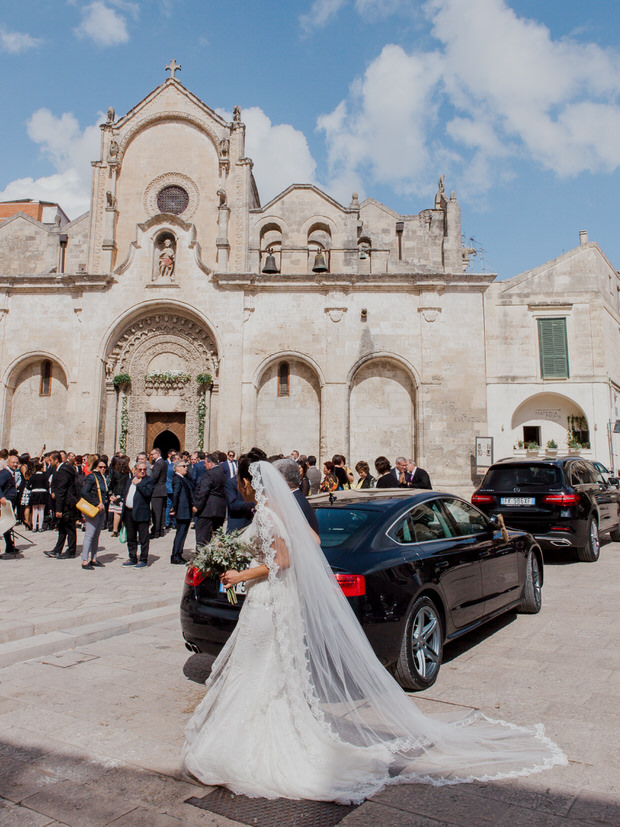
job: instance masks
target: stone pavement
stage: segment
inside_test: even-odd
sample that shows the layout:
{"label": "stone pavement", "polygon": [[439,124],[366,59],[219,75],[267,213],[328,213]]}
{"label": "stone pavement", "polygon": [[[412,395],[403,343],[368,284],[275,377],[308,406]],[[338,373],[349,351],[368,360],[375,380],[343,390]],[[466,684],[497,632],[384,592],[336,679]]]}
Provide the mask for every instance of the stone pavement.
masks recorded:
{"label": "stone pavement", "polygon": [[[107,824],[152,827],[179,825],[236,825],[234,821],[184,803],[190,796],[203,796],[210,791],[185,776],[179,764],[183,725],[204,694],[203,682],[211,665],[210,657],[191,655],[184,649],[177,614],[184,569],[168,565],[172,536],[153,542],[153,564],[144,570],[122,569],[124,548],[106,534],[100,556],[107,568],[83,573],[78,561],[49,560],[40,551],[53,545],[53,535],[43,534],[16,559],[0,559],[2,647],[12,643],[4,668],[0,668],[0,825],[89,827]],[[541,721],[569,755],[570,765],[523,779],[439,788],[416,785],[394,787],[372,798],[340,822],[345,827],[424,827],[428,825],[491,825],[500,827],[620,825],[620,765],[617,746],[620,723],[620,544],[607,544],[598,564],[566,563],[559,552],[547,561],[543,611],[538,616],[509,615],[448,648],[437,684],[414,699],[425,711],[440,711],[448,706],[477,707],[490,716],[525,724]],[[44,650],[34,655],[27,629]]]}

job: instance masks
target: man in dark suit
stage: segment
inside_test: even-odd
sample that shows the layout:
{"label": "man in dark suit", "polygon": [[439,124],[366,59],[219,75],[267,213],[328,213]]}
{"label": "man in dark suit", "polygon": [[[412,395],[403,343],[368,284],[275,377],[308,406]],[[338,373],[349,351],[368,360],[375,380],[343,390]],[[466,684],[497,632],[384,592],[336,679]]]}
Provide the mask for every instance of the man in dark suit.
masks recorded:
{"label": "man in dark suit", "polygon": [[225,492],[228,518],[227,519],[227,533],[242,529],[252,522],[255,506],[255,502],[246,502],[243,498],[238,489],[236,477],[232,478],[228,477],[225,484]]}
{"label": "man in dark suit", "polygon": [[164,515],[166,500],[168,495],[167,488],[167,481],[168,465],[161,455],[161,451],[157,448],[153,448],[150,453],[150,459],[152,464],[152,468],[150,478],[154,483],[151,501],[152,527],[150,537],[153,538],[164,536]]}
{"label": "man in dark suit", "polygon": [[409,479],[410,487],[414,488],[431,490],[432,487],[429,475],[425,470],[417,466],[414,460],[410,459],[407,465],[407,471],[409,475]]}
{"label": "man in dark suit", "polygon": [[176,518],[176,530],[171,557],[171,564],[184,564],[183,550],[189,527],[193,514],[193,492],[191,484],[187,476],[189,463],[187,459],[176,460],[174,467],[174,474],[172,480],[172,506],[170,514]]}
{"label": "man in dark suit", "polygon": [[314,511],[301,491],[299,487],[300,481],[300,469],[296,461],[289,459],[280,459],[273,463],[274,467],[281,473],[291,490],[291,492],[301,509],[308,523],[318,536],[319,533],[318,521]]}
{"label": "man in dark suit", "polygon": [[[54,557],[58,559],[76,558],[76,522],[78,518],[76,504],[80,496],[78,491],[79,485],[78,474],[75,466],[61,460],[61,452],[53,451],[50,456],[53,473],[51,485],[51,491],[58,530],[58,537],[54,550],[43,552],[49,557]],[[67,551],[63,552],[64,541],[67,540]]]}
{"label": "man in dark suit", "polygon": [[206,456],[203,451],[196,451],[191,456],[190,460],[191,464],[188,470],[188,478],[191,483],[194,490],[196,490],[202,479],[206,470],[204,462]]}
{"label": "man in dark suit", "polygon": [[[127,544],[129,559],[121,565],[125,567],[145,568],[148,563],[149,539],[150,504],[154,487],[153,477],[146,478],[147,464],[144,460],[135,464],[133,475],[127,482],[121,499],[122,505],[121,519],[125,525],[127,532]],[[140,548],[140,559],[137,558],[137,546],[139,542]]]}
{"label": "man in dark suit", "polygon": [[226,499],[225,495],[226,471],[218,462],[218,453],[209,453],[205,460],[205,473],[195,493],[194,499],[196,512],[196,544],[202,544],[208,542],[211,538],[213,531],[222,526],[226,517]]}
{"label": "man in dark suit", "polygon": [[[8,501],[10,502],[15,512],[17,506],[18,493],[16,485],[15,473],[19,465],[19,457],[12,455],[7,459],[5,468],[0,471],[0,505],[5,506]],[[12,528],[3,535],[5,540],[5,554],[12,554],[17,552],[14,542]]]}

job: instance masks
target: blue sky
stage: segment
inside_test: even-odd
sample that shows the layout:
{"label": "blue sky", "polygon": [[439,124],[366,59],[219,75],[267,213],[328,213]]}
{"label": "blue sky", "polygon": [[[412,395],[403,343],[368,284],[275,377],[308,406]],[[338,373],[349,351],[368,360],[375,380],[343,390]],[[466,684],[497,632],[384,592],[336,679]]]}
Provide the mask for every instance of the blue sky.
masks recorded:
{"label": "blue sky", "polygon": [[290,183],[314,182],[347,205],[352,191],[377,198],[401,213],[413,214],[432,205],[439,175],[445,173],[447,191],[455,190],[462,208],[463,232],[484,250],[473,265],[504,279],[578,246],[578,230],[587,229],[616,267],[620,267],[620,5],[617,0],[424,0],[308,0],[222,3],[211,0],[5,0],[0,7],[0,58],[2,71],[3,151],[0,156],[0,201],[24,196],[58,201],[73,218],[89,207],[90,161],[98,157],[99,124],[109,105],[121,116],[166,78],[165,66],[173,56],[182,66],[180,81],[213,108],[226,114],[240,104],[247,127],[247,142],[263,204]]}

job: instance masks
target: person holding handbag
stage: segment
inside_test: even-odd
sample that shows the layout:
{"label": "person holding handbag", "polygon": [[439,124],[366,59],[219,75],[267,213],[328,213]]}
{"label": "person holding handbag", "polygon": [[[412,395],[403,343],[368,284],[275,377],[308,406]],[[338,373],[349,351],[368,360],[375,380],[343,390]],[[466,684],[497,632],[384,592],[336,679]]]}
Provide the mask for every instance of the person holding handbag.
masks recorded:
{"label": "person holding handbag", "polygon": [[94,517],[84,513],[85,525],[85,534],[81,557],[83,570],[93,570],[97,567],[105,566],[97,559],[98,543],[100,533],[105,523],[106,508],[109,501],[108,487],[105,478],[107,463],[102,459],[97,459],[91,466],[91,471],[84,481],[81,493],[82,499],[98,509]]}

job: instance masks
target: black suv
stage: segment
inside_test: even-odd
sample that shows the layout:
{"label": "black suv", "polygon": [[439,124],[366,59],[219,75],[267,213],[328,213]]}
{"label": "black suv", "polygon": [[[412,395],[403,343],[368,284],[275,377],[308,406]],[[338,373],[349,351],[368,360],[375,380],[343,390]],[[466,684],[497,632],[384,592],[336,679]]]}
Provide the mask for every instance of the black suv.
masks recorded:
{"label": "black suv", "polygon": [[507,526],[531,533],[543,548],[558,547],[573,547],[580,561],[595,562],[600,554],[599,536],[609,531],[612,541],[620,541],[620,500],[617,488],[618,480],[612,477],[607,483],[593,463],[580,458],[564,458],[535,460],[508,459],[497,462],[488,470],[481,485],[472,496],[471,501],[488,515],[502,514]]}

